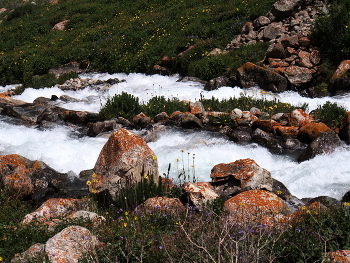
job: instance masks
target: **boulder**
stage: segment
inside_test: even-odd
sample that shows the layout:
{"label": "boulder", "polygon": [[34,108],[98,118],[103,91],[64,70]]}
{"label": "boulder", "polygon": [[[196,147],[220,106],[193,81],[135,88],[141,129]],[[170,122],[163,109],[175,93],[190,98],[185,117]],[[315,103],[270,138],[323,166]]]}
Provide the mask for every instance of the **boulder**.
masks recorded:
{"label": "boulder", "polygon": [[286,54],[284,47],[281,43],[278,43],[270,45],[266,52],[266,58],[285,58]]}
{"label": "boulder", "polygon": [[13,263],[20,263],[29,261],[36,262],[45,262],[46,255],[45,250],[45,244],[37,243],[28,248],[27,250],[21,253],[16,254],[11,260],[10,262]]}
{"label": "boulder", "polygon": [[162,112],[158,114],[153,118],[155,119],[153,119],[155,123],[161,122],[169,120],[169,117],[167,113],[166,112]]}
{"label": "boulder", "polygon": [[270,11],[275,18],[281,19],[286,18],[292,15],[298,8],[303,2],[303,0],[278,0],[278,1],[274,3]]}
{"label": "boulder", "polygon": [[270,133],[264,131],[258,128],[254,130],[254,131],[252,134],[252,138],[261,145],[269,149],[272,153],[281,154],[282,154],[284,149],[282,141],[277,138],[276,138]]}
{"label": "boulder", "polygon": [[297,136],[299,132],[299,127],[292,126],[288,126],[276,125],[277,126],[273,126],[274,131],[273,131],[275,135],[280,136],[284,139],[293,139],[297,138]]}
{"label": "boulder", "polygon": [[270,132],[270,133],[274,132],[274,127],[280,125],[279,123],[273,120],[257,120],[253,123],[252,128],[254,129],[258,128],[266,132]]}
{"label": "boulder", "polygon": [[268,17],[264,16],[260,16],[253,21],[254,30],[257,30],[264,26],[266,26],[271,23],[270,19]]}
{"label": "boulder", "polygon": [[337,147],[341,145],[341,142],[337,134],[333,132],[321,132],[319,136],[310,143],[305,150],[298,158],[298,162],[302,162],[313,158],[317,155],[322,154],[329,154],[333,152]]}
{"label": "boulder", "polygon": [[136,115],[133,117],[133,121],[134,125],[139,126],[137,127],[144,128],[149,127],[151,122],[151,118],[149,117],[145,114],[141,112],[141,113]]}
{"label": "boulder", "polygon": [[291,85],[298,88],[302,87],[311,82],[313,76],[314,70],[308,68],[297,66],[290,66],[285,69],[284,72],[285,77],[287,78]]}
{"label": "boulder", "polygon": [[247,225],[258,224],[274,225],[283,219],[284,217],[283,213],[286,213],[288,207],[284,201],[274,193],[263,190],[251,190],[239,194],[231,198],[224,203],[223,210],[223,222],[229,222],[232,224],[243,224]]}
{"label": "boulder", "polygon": [[151,142],[153,142],[157,140],[160,136],[160,134],[161,132],[166,130],[166,126],[159,124],[154,124],[156,125],[152,125],[151,129],[147,130],[142,136],[144,140],[146,143]]}
{"label": "boulder", "polygon": [[350,262],[350,250],[336,250],[338,251],[329,252],[327,253],[326,258],[332,260],[329,262],[335,263],[339,262],[346,263]]}
{"label": "boulder", "polygon": [[141,181],[141,179],[145,174],[154,176],[154,178],[158,178],[158,166],[157,159],[154,153],[140,136],[134,134],[123,128],[112,133],[108,140],[102,149],[95,165],[93,169],[96,177],[89,180],[92,184],[89,185],[89,190],[98,193],[104,193],[103,195],[114,200],[117,192],[128,184]]}
{"label": "boulder", "polygon": [[237,69],[238,78],[242,87],[247,88],[258,86],[263,89],[274,92],[284,92],[287,88],[287,79],[274,71],[260,67],[252,63],[248,62],[241,67]]}
{"label": "boulder", "polygon": [[78,263],[80,259],[89,255],[94,257],[95,249],[101,245],[96,236],[92,234],[89,230],[83,227],[79,226],[69,226],[48,240],[45,245],[45,251],[51,263],[60,263],[65,262],[74,263]]}
{"label": "boulder", "polygon": [[141,207],[137,207],[136,210],[145,210],[151,212],[161,212],[174,213],[181,212],[185,210],[185,207],[181,202],[179,198],[158,197],[153,197],[146,200]]}
{"label": "boulder", "polygon": [[62,31],[66,29],[66,26],[69,21],[70,20],[66,20],[62,21],[54,25],[52,29],[54,31]]}
{"label": "boulder", "polygon": [[[87,194],[85,183],[80,181],[79,178],[70,179],[66,173],[60,173],[51,168],[42,161],[32,161],[26,158],[16,154],[10,155],[0,155],[0,179],[3,185],[14,189],[27,200],[39,201],[39,202],[47,200],[49,198],[70,195],[78,197]],[[83,183],[83,190],[81,188]]]}
{"label": "boulder", "polygon": [[214,187],[208,182],[201,182],[195,183],[185,182],[182,188],[186,199],[190,205],[194,205],[200,209],[208,203],[213,201],[220,196],[215,192],[215,191]]}
{"label": "boulder", "polygon": [[190,102],[189,107],[189,112],[192,114],[202,114],[205,110],[203,104],[200,102]]}
{"label": "boulder", "polygon": [[94,137],[103,132],[111,131],[120,128],[122,128],[122,125],[117,123],[115,120],[108,120],[104,121],[100,121],[95,123],[90,123],[89,126],[87,133],[88,136],[93,137]]}
{"label": "boulder", "polygon": [[218,164],[213,167],[211,171],[210,177],[212,178],[212,182],[216,185],[228,184],[229,186],[234,187],[231,189],[235,192],[230,194],[233,195],[239,192],[254,189],[264,189],[272,191],[272,187],[273,183],[271,175],[267,170],[261,167],[253,160],[248,158],[249,159],[241,159],[234,162],[225,164],[225,163]]}
{"label": "boulder", "polygon": [[215,78],[208,81],[204,87],[204,90],[209,91],[217,89],[224,86],[229,86],[230,84],[230,79],[224,76],[220,76],[220,77]]}
{"label": "boulder", "polygon": [[315,139],[323,132],[333,132],[328,126],[321,122],[317,123],[309,123],[303,126],[299,129],[298,138],[298,139],[307,143],[309,143]]}
{"label": "boulder", "polygon": [[286,29],[281,22],[275,23],[277,22],[274,22],[268,25],[269,26],[264,27],[263,32],[263,38],[265,41],[269,41],[281,36],[284,32],[285,34]]}
{"label": "boulder", "polygon": [[228,135],[230,139],[231,140],[238,143],[242,144],[246,144],[252,141],[252,135],[251,137],[252,129],[249,127],[240,126],[236,129],[235,129],[228,134],[230,135]]}
{"label": "boulder", "polygon": [[329,83],[328,90],[331,94],[335,94],[337,90],[350,90],[350,79],[347,74],[350,68],[350,60],[345,60],[341,62],[336,71],[332,77]]}
{"label": "boulder", "polygon": [[296,109],[292,111],[288,117],[288,122],[289,126],[292,126],[301,127],[313,121],[313,120],[312,116],[308,114],[304,111],[301,109]]}
{"label": "boulder", "polygon": [[186,129],[198,128],[202,128],[203,125],[202,124],[201,120],[194,115],[195,114],[189,113],[185,113],[181,116],[180,120],[181,126],[182,127]]}
{"label": "boulder", "polygon": [[347,111],[343,117],[342,120],[339,131],[339,135],[341,139],[345,140],[349,145],[350,143],[350,111]]}
{"label": "boulder", "polygon": [[33,221],[40,222],[42,223],[58,217],[66,217],[70,214],[75,210],[75,211],[83,209],[87,207],[87,200],[81,199],[75,199],[71,198],[67,199],[61,198],[53,198],[46,201],[37,209],[31,213],[26,215],[22,221],[23,224],[27,224]]}

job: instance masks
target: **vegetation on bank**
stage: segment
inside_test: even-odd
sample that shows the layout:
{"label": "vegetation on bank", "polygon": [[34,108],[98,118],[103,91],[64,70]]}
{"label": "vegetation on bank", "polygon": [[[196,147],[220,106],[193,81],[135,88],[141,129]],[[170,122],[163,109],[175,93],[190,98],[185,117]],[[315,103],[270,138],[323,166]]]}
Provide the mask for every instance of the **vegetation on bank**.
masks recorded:
{"label": "vegetation on bank", "polygon": [[[196,207],[187,207],[186,211],[174,210],[147,210],[141,208],[133,209],[144,201],[145,197],[162,196],[179,197],[181,192],[178,186],[169,189],[167,185],[157,186],[152,182],[150,178],[145,176],[142,182],[131,187],[128,193],[129,203],[118,201],[126,198],[123,191],[117,196],[117,202],[108,205],[100,206],[96,202],[93,194],[89,197],[91,205],[98,214],[105,217],[106,221],[95,222],[79,219],[66,219],[62,216],[61,221],[55,226],[50,226],[41,222],[33,222],[27,225],[19,224],[24,216],[35,209],[32,204],[22,201],[19,194],[1,185],[0,192],[1,215],[0,220],[0,257],[2,262],[10,262],[16,253],[25,251],[32,245],[38,243],[44,243],[51,237],[70,225],[79,225],[89,229],[106,245],[95,251],[91,251],[81,262],[210,262],[273,262],[279,263],[286,262],[327,262],[328,252],[350,249],[349,204],[344,202],[342,206],[311,210],[303,206],[295,219],[285,226],[282,222],[273,227],[261,224],[253,225],[246,222],[239,224],[230,224],[222,220],[221,209],[224,201],[218,198],[212,203],[208,203],[200,212]],[[26,262],[49,262],[45,256],[40,255],[35,259]]]}
{"label": "vegetation on bank", "polygon": [[[152,98],[146,103],[140,102],[138,98],[123,91],[121,94],[117,94],[112,97],[107,98],[106,104],[101,108],[100,113],[101,116],[106,119],[110,119],[119,117],[123,117],[130,120],[136,115],[142,112],[153,119],[158,114],[165,111],[169,116],[176,111],[187,112],[189,108],[189,101],[181,101],[177,98],[167,99],[163,96],[156,96]],[[262,98],[256,98],[242,94],[242,96],[237,98],[236,97],[220,100],[213,97],[209,99],[202,98],[198,101],[203,104],[205,111],[213,111],[225,113],[230,113],[233,109],[238,108],[244,111],[248,111],[253,107],[257,107],[262,111],[267,113],[271,116],[278,113],[288,113],[298,108],[306,111],[307,107],[307,104],[299,105],[295,106],[288,103],[282,103],[277,99],[269,100]]]}
{"label": "vegetation on bank", "polygon": [[[11,83],[31,83],[33,75],[44,74],[51,68],[73,61],[81,62],[82,67],[98,70],[104,72],[150,72],[153,67],[163,56],[176,57],[173,67],[175,71],[188,75],[198,75],[205,67],[202,78],[209,79],[236,64],[235,57],[242,61],[261,60],[263,56],[259,49],[266,51],[266,45],[258,45],[249,47],[238,55],[232,54],[218,58],[206,56],[214,48],[224,48],[231,40],[234,35],[238,34],[245,22],[254,19],[260,15],[265,15],[275,0],[238,0],[228,1],[196,0],[192,1],[170,0],[160,2],[156,0],[140,1],[132,1],[126,0],[117,2],[108,0],[97,1],[85,0],[80,1],[66,0],[60,0],[58,4],[54,5],[46,1],[34,5],[29,2],[13,8],[12,12],[7,11],[1,15],[0,34],[7,37],[0,39],[0,84]],[[64,31],[53,31],[52,28],[55,24],[65,20],[69,20]],[[193,46],[195,47],[179,58],[178,54]]]}

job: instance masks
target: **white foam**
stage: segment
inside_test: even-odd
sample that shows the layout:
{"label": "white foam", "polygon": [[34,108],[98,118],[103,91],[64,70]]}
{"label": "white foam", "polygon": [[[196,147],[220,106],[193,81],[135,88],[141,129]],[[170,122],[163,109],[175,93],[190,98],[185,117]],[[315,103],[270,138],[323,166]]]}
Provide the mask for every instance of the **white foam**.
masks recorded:
{"label": "white foam", "polygon": [[[169,163],[171,163],[170,177],[176,178],[180,169],[185,168],[186,173],[192,176],[194,172],[200,181],[210,181],[210,171],[215,164],[232,162],[238,159],[247,158],[253,159],[262,167],[270,171],[273,177],[283,182],[294,195],[300,198],[324,195],[340,198],[346,191],[350,190],[350,171],[347,164],[350,157],[349,147],[342,146],[333,154],[322,156],[318,156],[311,160],[299,164],[287,157],[272,154],[262,147],[256,145],[240,146],[223,138],[218,137],[206,132],[186,133],[171,129],[163,134],[160,139],[149,144],[156,154],[158,159],[160,174],[167,173]],[[112,78],[126,79],[126,82],[113,85],[105,92],[86,89],[79,91],[63,91],[57,88],[33,89],[26,89],[23,94],[15,98],[30,102],[40,96],[51,97],[51,95],[67,95],[88,102],[72,103],[66,103],[58,101],[58,105],[68,109],[98,112],[106,97],[119,94],[123,91],[138,96],[140,100],[145,102],[156,95],[168,98],[177,97],[181,100],[198,101],[201,96],[208,98],[215,97],[219,99],[245,95],[259,98],[276,99],[296,105],[308,102],[310,111],[327,101],[336,102],[350,110],[350,101],[347,96],[318,98],[313,99],[301,97],[298,93],[290,91],[278,94],[264,92],[257,88],[246,90],[238,88],[223,87],[213,91],[204,91],[203,85],[195,82],[177,82],[180,76],[173,76],[169,77],[157,75],[131,74],[117,73],[119,74],[82,74],[81,78],[91,77],[105,80]],[[41,131],[31,128],[21,127],[5,123],[0,120],[0,154],[18,153],[32,160],[38,159],[42,160],[55,169],[61,172],[73,171],[77,174],[82,170],[92,168],[106,139],[98,138],[77,138],[71,135],[71,129],[60,127],[45,131]],[[196,169],[191,168],[193,154],[195,154],[194,164]]]}

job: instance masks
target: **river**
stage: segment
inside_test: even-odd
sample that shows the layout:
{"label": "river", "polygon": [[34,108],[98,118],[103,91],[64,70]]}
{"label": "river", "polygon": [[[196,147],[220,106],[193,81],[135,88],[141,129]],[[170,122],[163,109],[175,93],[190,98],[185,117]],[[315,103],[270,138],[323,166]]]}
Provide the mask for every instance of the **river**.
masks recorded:
{"label": "river", "polygon": [[[179,170],[183,168],[190,177],[194,176],[200,181],[210,181],[210,171],[215,164],[232,162],[238,159],[247,158],[253,159],[262,167],[271,172],[272,177],[283,182],[294,195],[300,198],[326,195],[340,199],[344,193],[350,190],[350,167],[348,161],[350,157],[350,147],[344,144],[333,153],[329,155],[320,155],[311,160],[299,164],[287,156],[275,155],[256,144],[241,146],[211,132],[188,132],[174,129],[163,132],[157,141],[149,143],[150,148],[154,151],[158,158],[160,174],[166,173],[171,162],[170,176],[175,179]],[[199,100],[200,96],[207,98],[215,97],[220,99],[243,95],[241,94],[269,99],[276,98],[283,102],[288,102],[294,105],[309,104],[308,112],[327,101],[336,102],[350,110],[350,100],[348,96],[318,98],[314,99],[302,97],[295,92],[286,92],[279,94],[266,93],[256,88],[245,90],[239,88],[223,87],[214,91],[204,91],[203,85],[196,82],[177,82],[180,76],[169,76],[134,74],[94,74],[81,74],[80,78],[96,78],[106,80],[110,78],[126,79],[126,81],[106,88],[106,92],[88,89],[77,91],[62,91],[56,87],[40,89],[26,89],[23,94],[13,97],[30,103],[39,96],[50,97],[54,95],[67,95],[85,101],[72,103],[58,102],[58,105],[68,109],[98,112],[108,96],[125,92],[138,96],[140,100],[145,102],[156,95],[168,98],[175,97],[192,101]],[[0,116],[0,154],[11,154],[16,153],[33,160],[41,160],[60,172],[69,172],[73,175],[77,175],[82,170],[93,168],[107,137],[81,137],[71,128],[64,126],[56,126],[46,130],[18,125],[15,120],[8,117]],[[0,92],[7,90],[13,86],[0,87]]]}

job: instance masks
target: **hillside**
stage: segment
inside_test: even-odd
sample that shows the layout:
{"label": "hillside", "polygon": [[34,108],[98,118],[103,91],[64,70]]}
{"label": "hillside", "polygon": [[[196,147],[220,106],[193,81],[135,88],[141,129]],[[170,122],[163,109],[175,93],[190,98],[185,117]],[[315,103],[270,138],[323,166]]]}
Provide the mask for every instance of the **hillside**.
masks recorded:
{"label": "hillside", "polygon": [[[208,0],[196,0],[192,1],[174,0],[160,1],[156,0],[142,1],[112,1],[108,0],[96,1],[84,0],[80,1],[66,0],[61,0],[56,4],[37,0],[37,4],[27,3],[16,4],[12,1],[4,1],[1,15],[0,34],[3,36],[0,41],[1,66],[0,71],[0,84],[17,83],[30,83],[33,75],[44,74],[51,68],[73,61],[79,61],[82,67],[107,72],[151,72],[153,65],[157,64],[162,56],[176,57],[174,71],[188,75],[197,75],[205,80],[220,74],[231,64],[237,63],[237,67],[241,65],[243,57],[251,57],[252,52],[258,54],[255,62],[262,59],[263,55],[257,53],[259,47],[251,47],[244,51],[229,62],[215,59],[208,59],[205,55],[214,48],[223,48],[229,43],[235,34],[239,33],[244,23],[266,13],[275,1],[271,0],[218,1]],[[68,19],[65,30],[53,30],[54,25]],[[195,43],[195,47],[180,58],[178,54],[186,50]],[[202,68],[208,68],[208,64],[212,66],[206,72],[202,72]],[[262,49],[267,50],[265,45]]]}

